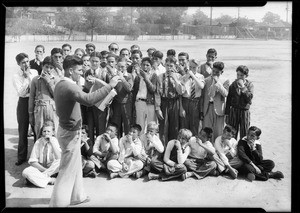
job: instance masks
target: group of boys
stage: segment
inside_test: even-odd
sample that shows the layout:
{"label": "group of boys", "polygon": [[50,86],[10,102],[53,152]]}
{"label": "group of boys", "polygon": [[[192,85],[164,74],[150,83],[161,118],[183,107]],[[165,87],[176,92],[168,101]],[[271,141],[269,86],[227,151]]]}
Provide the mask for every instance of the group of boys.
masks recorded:
{"label": "group of boys", "polygon": [[[58,115],[55,108],[61,106],[55,101],[61,94],[55,94],[54,89],[64,76],[71,76],[77,85],[87,95],[75,94],[74,99],[80,103],[80,115],[71,112],[77,123],[72,123],[72,128],[79,129],[83,124],[81,153],[83,176],[96,177],[96,173],[103,169],[107,170],[111,178],[134,176],[138,178],[148,173],[149,180],[159,178],[166,180],[178,177],[185,179],[192,176],[202,178],[208,175],[218,175],[225,172],[236,178],[239,170],[246,174],[249,179],[284,178],[281,172],[271,172],[274,166],[273,161],[263,160],[260,145],[257,140],[261,132],[257,127],[250,127],[250,114],[249,110],[253,96],[253,84],[246,79],[249,71],[247,67],[242,65],[236,69],[237,79],[231,84],[222,75],[224,67],[224,62],[215,62],[217,51],[211,47],[206,54],[207,61],[203,64],[194,59],[190,59],[188,53],[180,52],[177,57],[174,49],[168,50],[166,59],[163,64],[163,53],[153,47],[147,50],[148,57],[144,57],[138,45],[132,45],[130,49],[124,48],[118,53],[119,47],[117,43],[111,43],[106,50],[97,53],[95,44],[88,43],[85,50],[77,48],[72,55],[72,48],[70,44],[65,44],[60,48],[53,48],[50,56],[43,58],[44,48],[41,44],[35,47],[36,58],[30,61],[27,54],[21,53],[16,56],[16,60],[21,69],[14,77],[13,82],[19,96],[17,111],[19,138],[17,166],[27,160],[27,133],[29,122],[35,133],[35,141],[40,138],[47,138],[43,132],[51,120],[53,124],[53,136],[61,137],[62,129],[58,129],[58,120],[65,130],[71,128],[63,119],[69,115],[62,112]],[[52,162],[58,159],[57,148],[54,144],[51,149],[34,148],[35,155],[31,153],[30,165],[43,172],[50,167],[51,163],[40,168],[35,162],[43,163],[45,154],[40,154],[39,160],[36,152],[49,152],[56,149],[56,155],[52,155]],[[69,64],[73,61],[82,65],[82,70],[74,70]],[[93,93],[104,87],[101,98],[95,99]],[[50,174],[46,176],[49,183],[53,182]],[[27,180],[30,172],[25,172]],[[237,145],[238,130],[240,139]]]}

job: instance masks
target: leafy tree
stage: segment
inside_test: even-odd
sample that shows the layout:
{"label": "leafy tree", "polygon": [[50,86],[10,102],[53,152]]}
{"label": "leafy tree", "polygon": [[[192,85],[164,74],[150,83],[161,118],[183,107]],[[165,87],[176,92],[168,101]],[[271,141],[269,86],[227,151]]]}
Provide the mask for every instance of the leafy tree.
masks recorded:
{"label": "leafy tree", "polygon": [[130,28],[132,15],[131,13],[133,9],[132,9],[129,7],[121,7],[117,12],[116,16],[114,16],[113,21],[113,23],[114,33],[121,34],[126,34],[129,30],[129,26]]}
{"label": "leafy tree", "polygon": [[262,19],[263,22],[267,24],[274,24],[279,22],[280,20],[280,16],[277,14],[273,13],[269,11],[269,12],[266,13]]}
{"label": "leafy tree", "polygon": [[164,24],[168,26],[170,29],[171,34],[173,35],[177,34],[178,29],[180,26],[182,22],[181,23],[181,19],[185,13],[185,11],[189,8],[185,7],[165,7],[161,8],[157,8],[159,19],[155,22],[159,24]]}
{"label": "leafy tree", "polygon": [[138,7],[137,10],[139,17],[137,18],[137,22],[141,24],[150,23],[150,24],[154,24],[159,18],[159,12],[157,7]]}
{"label": "leafy tree", "polygon": [[94,30],[95,31],[100,31],[100,32],[104,30],[104,27],[107,20],[107,15],[109,11],[109,8],[107,7],[84,7],[83,11],[84,25],[85,27],[86,25],[86,29],[91,31],[91,41],[93,41]]}
{"label": "leafy tree", "polygon": [[70,40],[74,30],[79,28],[79,27],[82,22],[81,17],[82,17],[82,13],[81,8],[74,8],[64,7],[59,9],[59,14],[56,18],[56,24],[64,27],[70,30],[68,40]]}
{"label": "leafy tree", "polygon": [[233,22],[234,20],[234,18],[229,15],[222,15],[218,18],[214,19],[216,22],[220,22],[221,24],[227,22]]}
{"label": "leafy tree", "polygon": [[195,13],[194,13],[192,17],[193,17],[193,24],[196,25],[206,25],[204,24],[209,23],[209,18],[204,12],[199,9],[201,8],[197,9]]}

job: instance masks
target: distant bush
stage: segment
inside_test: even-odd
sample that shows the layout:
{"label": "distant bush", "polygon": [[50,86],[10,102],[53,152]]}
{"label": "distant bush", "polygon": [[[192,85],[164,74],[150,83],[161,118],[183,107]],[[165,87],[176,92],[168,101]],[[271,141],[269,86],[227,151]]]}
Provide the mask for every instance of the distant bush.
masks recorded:
{"label": "distant bush", "polygon": [[7,19],[6,22],[6,35],[32,35],[36,34],[43,35],[52,35],[65,34],[64,31],[53,28],[49,26],[43,25],[42,21],[33,19],[23,19],[17,18],[19,19]]}
{"label": "distant bush", "polygon": [[128,31],[127,35],[133,40],[138,40],[136,39],[140,36],[141,32],[140,28],[136,25],[131,25],[128,30]]}

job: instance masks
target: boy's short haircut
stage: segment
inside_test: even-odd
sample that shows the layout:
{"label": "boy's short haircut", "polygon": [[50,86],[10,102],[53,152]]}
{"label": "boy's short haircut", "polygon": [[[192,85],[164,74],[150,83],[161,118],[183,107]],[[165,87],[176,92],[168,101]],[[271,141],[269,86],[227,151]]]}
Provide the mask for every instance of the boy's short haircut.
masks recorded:
{"label": "boy's short haircut", "polygon": [[83,60],[79,57],[75,55],[67,55],[63,62],[63,68],[65,71],[77,65],[83,65]]}
{"label": "boy's short haircut", "polygon": [[114,127],[116,129],[115,134],[118,135],[118,125],[117,124],[113,122],[109,122],[107,125],[107,128],[110,126]]}
{"label": "boy's short haircut", "polygon": [[50,56],[46,56],[48,57],[45,57],[42,63],[42,67],[43,66],[47,64],[54,66],[55,66],[53,61],[51,57]]}
{"label": "boy's short haircut", "polygon": [[215,68],[221,71],[223,71],[224,67],[224,63],[222,62],[216,62],[214,63],[213,64],[213,68]]}
{"label": "boy's short haircut", "polygon": [[89,70],[86,70],[84,74],[84,78],[85,78],[89,76],[93,76],[92,70],[91,69],[87,69]]}
{"label": "boy's short haircut", "polygon": [[120,51],[120,56],[123,51],[128,51],[129,54],[130,52],[131,51],[127,48],[122,48]]}
{"label": "boy's short haircut", "polygon": [[87,56],[90,57],[90,55],[85,53],[82,57],[83,58]]}
{"label": "boy's short haircut", "polygon": [[232,133],[233,136],[234,134],[235,136],[236,132],[235,128],[230,125],[226,125],[224,128],[224,130],[230,133]]}
{"label": "boy's short haircut", "polygon": [[151,130],[155,130],[158,131],[159,130],[159,126],[158,125],[155,121],[150,121],[147,125],[146,130],[147,128],[147,132]]}
{"label": "boy's short haircut", "polygon": [[201,130],[205,132],[208,139],[212,138],[213,131],[212,128],[209,127],[205,127]]}
{"label": "boy's short haircut", "polygon": [[46,120],[43,124],[41,131],[42,132],[44,128],[44,127],[48,127],[48,126],[52,127],[53,133],[54,135],[55,127],[54,122],[51,120]]}
{"label": "boy's short haircut", "polygon": [[44,53],[45,51],[45,47],[42,45],[38,45],[35,47],[35,51],[37,48],[42,48]]}
{"label": "boy's short haircut", "polygon": [[176,51],[173,49],[169,49],[167,52],[167,56],[173,55],[171,56],[176,56]]}
{"label": "boy's short haircut", "polygon": [[127,63],[127,59],[126,58],[118,57],[117,63],[122,62],[123,62]]}
{"label": "boy's short haircut", "polygon": [[152,57],[156,57],[162,59],[163,57],[163,53],[161,51],[157,50],[152,53]]}
{"label": "boy's short haircut", "polygon": [[53,48],[51,51],[51,56],[57,53],[61,53],[59,54],[63,55],[63,50],[60,48]]}
{"label": "boy's short haircut", "polygon": [[165,63],[170,63],[177,64],[177,60],[174,56],[170,56],[165,59]]}
{"label": "boy's short haircut", "polygon": [[94,51],[96,52],[93,52],[90,54],[90,58],[94,57],[98,57],[100,60],[102,56],[100,52]]}
{"label": "boy's short haircut", "polygon": [[78,52],[79,51],[83,53],[84,55],[85,53],[85,51],[81,48],[77,48],[74,53]]}
{"label": "boy's short haircut", "polygon": [[249,126],[248,132],[251,131],[253,131],[257,137],[257,139],[259,139],[262,132],[261,129],[255,126],[251,126],[250,128]]}
{"label": "boy's short haircut", "polygon": [[144,57],[143,59],[142,57],[141,63],[146,62],[144,61],[148,61],[151,65],[152,63],[150,57]]}
{"label": "boy's short haircut", "polygon": [[29,56],[25,53],[19,53],[15,58],[17,62],[18,65],[24,58],[29,58]]}
{"label": "boy's short haircut", "polygon": [[208,48],[207,54],[215,54],[215,56],[217,56],[217,52],[216,49],[212,48],[210,48],[209,50]]}
{"label": "boy's short haircut", "polygon": [[241,65],[237,67],[236,72],[240,71],[242,73],[247,76],[248,76],[249,70],[247,66]]}
{"label": "boy's short haircut", "polygon": [[130,47],[131,50],[135,48],[139,48],[137,49],[140,50],[140,47],[137,45],[135,44]]}
{"label": "boy's short haircut", "polygon": [[183,128],[179,130],[178,135],[178,139],[184,139],[188,141],[189,141],[192,136],[192,133],[189,129]]}
{"label": "boy's short haircut", "polygon": [[139,50],[133,50],[131,54],[131,55],[138,54],[140,55],[140,58],[142,58],[142,52]]}
{"label": "boy's short haircut", "polygon": [[110,53],[108,51],[104,50],[100,52],[100,53],[103,58],[104,55],[108,55]]}
{"label": "boy's short haircut", "polygon": [[140,132],[142,131],[142,127],[138,124],[134,124],[130,126],[132,127],[129,129],[134,129]]}
{"label": "boy's short haircut", "polygon": [[178,57],[181,56],[185,56],[187,60],[189,60],[189,56],[188,53],[184,52],[180,52],[178,55]]}
{"label": "boy's short haircut", "polygon": [[148,48],[147,52],[152,51],[156,51],[156,49],[152,47],[150,48]]}
{"label": "boy's short haircut", "polygon": [[93,47],[95,51],[96,48],[94,44],[90,43],[89,43],[87,44],[86,45],[86,49],[90,48],[88,47]]}
{"label": "boy's short haircut", "polygon": [[189,60],[190,63],[193,63],[197,65],[198,66],[200,66],[200,62],[194,59]]}
{"label": "boy's short haircut", "polygon": [[118,61],[119,57],[120,56],[116,56],[118,55],[112,53],[108,53],[107,59],[111,57],[112,57],[116,60],[114,61]]}
{"label": "boy's short haircut", "polygon": [[62,45],[62,49],[65,47],[69,47],[71,51],[72,47],[70,44],[67,43]]}

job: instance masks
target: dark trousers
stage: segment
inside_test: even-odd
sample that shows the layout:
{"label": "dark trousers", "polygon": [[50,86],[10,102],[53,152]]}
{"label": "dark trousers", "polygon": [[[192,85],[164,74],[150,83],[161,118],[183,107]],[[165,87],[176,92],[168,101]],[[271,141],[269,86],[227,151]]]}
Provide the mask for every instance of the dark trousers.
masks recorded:
{"label": "dark trousers", "polygon": [[201,179],[211,174],[216,170],[217,166],[217,165],[215,162],[208,159],[198,159],[188,158],[184,163],[185,167],[186,165],[187,171],[193,172],[197,179]]}
{"label": "dark trousers", "polygon": [[88,131],[88,135],[93,145],[96,137],[104,133],[106,129],[107,121],[107,107],[104,112],[99,110],[97,107],[93,106],[92,107],[88,107],[87,114]]}
{"label": "dark trousers", "polygon": [[182,103],[183,109],[184,109],[186,114],[185,117],[180,117],[180,128],[185,128],[191,130],[191,131],[193,134],[194,135],[198,135],[198,131],[200,119],[200,112],[199,105],[200,99],[193,99],[193,100],[186,98],[182,97]]}
{"label": "dark trousers", "polygon": [[113,102],[111,106],[113,113],[113,114],[110,121],[118,125],[119,133],[119,137],[122,137],[123,132],[127,135],[130,129],[130,127],[132,123],[132,104],[131,102],[125,103],[121,103]]}
{"label": "dark trousers", "polygon": [[170,99],[162,98],[161,101],[161,107],[160,107],[164,118],[163,120],[159,120],[159,132],[160,138],[165,148],[169,140],[176,139],[178,134],[179,128],[179,99]]}
{"label": "dark trousers", "polygon": [[29,118],[28,107],[29,97],[25,98],[22,98],[20,96],[18,101],[17,108],[17,113],[18,131],[19,135],[18,150],[18,155],[17,157],[18,161],[25,161],[27,160],[28,144],[28,139],[27,137],[29,125]]}
{"label": "dark trousers", "polygon": [[229,123],[228,124],[232,126],[236,129],[235,139],[237,139],[238,132],[240,132],[240,138],[242,138],[247,135],[248,128],[250,127],[250,111],[248,110],[244,110],[231,107],[230,110],[228,120]]}
{"label": "dark trousers", "polygon": [[275,166],[274,162],[271,160],[262,160],[261,162],[257,164],[255,163],[256,166],[261,170],[261,174],[256,174],[255,170],[253,166],[247,163],[245,163],[237,170],[242,174],[247,175],[248,173],[252,173],[255,175],[255,179],[265,181],[269,179],[269,175],[268,173],[272,171],[272,170]]}

